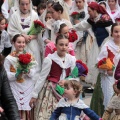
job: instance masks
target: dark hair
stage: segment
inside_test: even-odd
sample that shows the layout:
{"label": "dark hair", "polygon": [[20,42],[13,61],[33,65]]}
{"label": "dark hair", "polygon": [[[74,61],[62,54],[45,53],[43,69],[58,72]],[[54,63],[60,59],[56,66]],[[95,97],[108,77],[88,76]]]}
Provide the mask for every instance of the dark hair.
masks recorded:
{"label": "dark hair", "polygon": [[120,91],[120,80],[118,80],[117,85],[117,89],[119,89]]}
{"label": "dark hair", "polygon": [[24,36],[20,34],[17,34],[13,37],[12,42],[14,42],[15,43],[18,37],[24,37]]}
{"label": "dark hair", "polygon": [[56,43],[55,41],[56,45],[60,39],[67,39],[69,42],[68,38],[61,34],[59,34],[56,39]]}
{"label": "dark hair", "polygon": [[46,4],[49,5],[47,4],[52,4],[53,6],[54,2],[53,0],[48,0]]}
{"label": "dark hair", "polygon": [[76,96],[75,96],[77,99],[82,91],[82,85],[80,84],[81,83],[76,80],[66,80],[64,86],[66,88],[68,88],[69,85],[73,88],[76,93]]}
{"label": "dark hair", "polygon": [[58,3],[60,2],[57,2],[53,4],[52,7],[56,12],[57,12],[61,11],[61,15],[62,14],[64,10],[63,11],[63,7]]}
{"label": "dark hair", "polygon": [[42,9],[46,9],[46,3],[40,3],[37,8],[37,11]]}
{"label": "dark hair", "polygon": [[4,20],[6,21],[5,17],[1,14],[0,15],[0,23],[3,19]]}
{"label": "dark hair", "polygon": [[106,8],[106,3],[103,1],[102,1],[98,4],[102,5],[100,4],[104,4]]}
{"label": "dark hair", "polygon": [[67,26],[64,22],[63,24],[60,25],[60,28],[58,33],[61,33],[62,29]]}
{"label": "dark hair", "polygon": [[113,22],[111,29],[111,37],[114,29],[114,27],[115,27],[120,25],[120,23],[116,23],[118,22],[114,23]]}

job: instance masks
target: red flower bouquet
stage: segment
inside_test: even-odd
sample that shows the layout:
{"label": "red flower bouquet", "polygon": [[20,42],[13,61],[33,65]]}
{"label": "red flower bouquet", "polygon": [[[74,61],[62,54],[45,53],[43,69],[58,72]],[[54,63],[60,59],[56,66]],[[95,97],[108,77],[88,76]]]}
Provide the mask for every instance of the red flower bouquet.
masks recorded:
{"label": "red flower bouquet", "polygon": [[110,70],[114,70],[114,65],[111,61],[110,58],[104,58],[98,62],[97,66],[99,69]]}
{"label": "red flower bouquet", "polygon": [[71,15],[71,16],[73,19],[77,19],[78,21],[80,14],[77,12],[73,12]]}
{"label": "red flower bouquet", "polygon": [[[33,59],[32,55],[28,53],[24,52],[24,53],[19,55],[18,58],[17,66],[16,75],[15,75],[18,79],[18,76],[22,73],[29,73],[29,71],[33,66],[34,64],[35,66],[35,61]],[[21,82],[25,81],[21,78],[16,80],[19,82]]]}
{"label": "red flower bouquet", "polygon": [[78,38],[78,36],[75,30],[71,30],[69,33],[69,42],[73,42],[77,40]]}
{"label": "red flower bouquet", "polygon": [[44,24],[40,21],[39,20],[35,20],[32,25],[29,32],[28,31],[28,35],[36,35],[40,33],[42,29],[43,30],[45,28]]}

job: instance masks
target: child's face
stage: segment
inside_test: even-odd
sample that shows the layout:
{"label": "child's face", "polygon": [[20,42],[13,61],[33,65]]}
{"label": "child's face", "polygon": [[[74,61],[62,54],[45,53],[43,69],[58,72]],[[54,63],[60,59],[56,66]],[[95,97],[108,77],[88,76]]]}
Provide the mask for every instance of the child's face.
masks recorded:
{"label": "child's face", "polygon": [[76,94],[76,93],[73,88],[72,88],[69,84],[67,88],[65,88],[64,96],[69,99],[71,99],[75,98]]}
{"label": "child's face", "polygon": [[84,8],[84,1],[82,0],[76,0],[76,6],[79,8],[77,9],[81,9],[80,10]]}
{"label": "child's face", "polygon": [[4,30],[6,25],[6,20],[4,18],[0,23],[0,30]]}
{"label": "child's face", "polygon": [[108,4],[110,8],[111,8],[115,7],[116,3],[116,1],[114,0],[108,0]]}
{"label": "child's face", "polygon": [[39,9],[38,13],[41,15],[44,11],[46,9]]}
{"label": "child's face", "polygon": [[62,57],[62,56],[66,56],[64,55],[68,52],[68,48],[69,40],[64,38],[65,39],[59,39],[56,45],[58,55]]}
{"label": "child's face", "polygon": [[58,20],[60,18],[61,14],[60,10],[59,12],[56,11],[52,8],[51,7],[52,18],[56,20]]}
{"label": "child's face", "polygon": [[117,25],[119,26],[115,26],[113,29],[112,36],[114,38],[114,42],[119,44],[120,42],[120,25]]}
{"label": "child's face", "polygon": [[15,48],[17,52],[22,52],[24,50],[26,43],[25,42],[25,38],[21,36],[19,37],[18,37],[14,44]]}
{"label": "child's face", "polygon": [[105,5],[101,3],[100,6],[102,6],[105,10],[106,8],[106,6]]}
{"label": "child's face", "polygon": [[68,38],[69,38],[69,30],[68,26],[64,26],[66,27],[62,28],[61,33],[62,34]]}
{"label": "child's face", "polygon": [[52,14],[48,13],[47,12],[45,20],[47,21],[51,19],[52,19]]}

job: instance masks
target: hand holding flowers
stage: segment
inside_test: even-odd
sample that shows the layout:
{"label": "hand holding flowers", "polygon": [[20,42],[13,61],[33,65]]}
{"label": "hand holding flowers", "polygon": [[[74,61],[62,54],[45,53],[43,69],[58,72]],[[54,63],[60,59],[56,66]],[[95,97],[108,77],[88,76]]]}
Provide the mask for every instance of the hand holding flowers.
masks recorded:
{"label": "hand holding flowers", "polygon": [[17,66],[16,75],[15,75],[17,79],[17,81],[21,83],[22,82],[24,82],[24,79],[22,78],[23,74],[29,74],[31,68],[35,65],[35,61],[33,59],[31,54],[24,52],[24,53],[19,55],[18,57],[18,61]]}

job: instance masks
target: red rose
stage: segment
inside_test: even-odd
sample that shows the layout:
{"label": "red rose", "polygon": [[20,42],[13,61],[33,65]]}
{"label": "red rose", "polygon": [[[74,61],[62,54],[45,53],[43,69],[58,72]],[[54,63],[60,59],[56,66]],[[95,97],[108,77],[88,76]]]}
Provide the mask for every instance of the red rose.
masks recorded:
{"label": "red rose", "polygon": [[71,30],[69,33],[69,42],[73,42],[77,40],[78,38],[78,36],[75,30]]}
{"label": "red rose", "polygon": [[20,54],[18,57],[20,62],[24,64],[29,64],[31,61],[31,55],[27,53],[25,54]]}
{"label": "red rose", "polygon": [[79,14],[78,12],[73,12],[71,15],[71,16]]}

